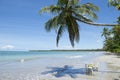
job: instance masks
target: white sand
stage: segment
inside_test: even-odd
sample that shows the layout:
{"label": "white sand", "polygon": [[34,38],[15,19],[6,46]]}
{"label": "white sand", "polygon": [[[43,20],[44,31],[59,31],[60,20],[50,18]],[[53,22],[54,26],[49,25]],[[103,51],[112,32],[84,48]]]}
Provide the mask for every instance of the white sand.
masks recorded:
{"label": "white sand", "polygon": [[[62,77],[56,78],[54,75],[48,74],[45,76],[41,76],[43,77],[39,79],[42,80],[113,80],[117,79],[120,80],[120,58],[117,57],[119,56],[111,55],[105,55],[101,56],[93,60],[91,63],[98,64],[99,70],[98,72],[94,72],[94,75],[79,74],[78,73],[76,78],[71,78],[71,77],[67,75]],[[76,68],[79,68],[82,67],[80,68],[84,67],[84,64],[78,65],[77,64],[73,66]]]}
{"label": "white sand", "polygon": [[[104,56],[97,57],[92,60],[88,60],[90,59],[84,61],[80,59],[57,59],[59,58],[42,59],[42,58],[38,60],[26,61],[22,62],[12,63],[1,66],[0,67],[0,80],[111,80],[118,79],[120,80],[120,58],[117,57],[119,56],[111,55],[102,55]],[[94,75],[86,75],[85,72],[85,64],[88,63],[98,64],[99,70],[98,72],[94,72]],[[63,72],[64,76],[58,77],[54,76],[57,74],[57,71],[53,71],[56,69],[54,68],[50,68],[53,67],[65,69],[64,68],[65,65],[72,66],[74,66],[68,70],[64,73]],[[72,75],[72,76],[70,75],[71,73]],[[46,74],[41,74],[44,73]],[[62,75],[62,72],[61,73]]]}
{"label": "white sand", "polygon": [[103,56],[102,56],[96,59],[96,62],[103,62],[108,63],[108,64],[113,66],[120,67],[120,56],[112,55],[105,55]]}

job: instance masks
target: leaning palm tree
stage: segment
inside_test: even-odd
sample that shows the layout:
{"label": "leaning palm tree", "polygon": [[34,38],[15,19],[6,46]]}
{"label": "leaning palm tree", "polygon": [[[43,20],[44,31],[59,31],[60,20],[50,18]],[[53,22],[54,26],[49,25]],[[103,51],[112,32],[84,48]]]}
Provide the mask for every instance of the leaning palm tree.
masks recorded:
{"label": "leaning palm tree", "polygon": [[57,4],[55,5],[48,6],[41,9],[40,12],[40,13],[45,12],[50,12],[56,15],[51,19],[46,22],[45,27],[46,30],[49,31],[52,29],[55,29],[57,32],[56,44],[58,47],[59,40],[62,35],[64,30],[67,30],[69,34],[69,38],[72,46],[74,47],[74,42],[76,42],[74,41],[79,42],[79,26],[77,21],[79,21],[90,25],[101,26],[116,26],[116,24],[102,24],[94,23],[93,20],[97,19],[97,17],[96,12],[99,11],[99,8],[93,4],[91,3],[82,4],[78,4],[79,2],[79,0],[58,0]]}
{"label": "leaning palm tree", "polygon": [[63,31],[66,30],[67,30],[69,34],[69,38],[72,46],[74,47],[74,42],[76,42],[74,41],[79,42],[79,27],[78,23],[76,19],[80,19],[80,20],[88,22],[92,22],[95,19],[97,19],[97,17],[95,13],[95,12],[99,10],[99,8],[91,3],[89,3],[78,5],[79,0],[58,0],[58,1],[57,5],[53,5],[46,7],[42,8],[40,12],[51,12],[57,15],[55,16],[51,19],[46,22],[45,27],[46,30],[49,31],[52,29],[55,29],[57,32],[56,44],[58,47],[59,40],[62,35]]}

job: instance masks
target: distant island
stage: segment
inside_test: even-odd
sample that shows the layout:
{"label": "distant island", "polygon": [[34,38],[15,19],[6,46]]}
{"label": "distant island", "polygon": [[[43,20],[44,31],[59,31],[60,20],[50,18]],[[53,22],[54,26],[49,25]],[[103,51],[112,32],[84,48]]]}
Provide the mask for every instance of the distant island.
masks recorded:
{"label": "distant island", "polygon": [[69,49],[71,50],[65,49],[55,49],[51,50],[28,50],[31,52],[36,52],[49,51],[105,51],[102,49]]}

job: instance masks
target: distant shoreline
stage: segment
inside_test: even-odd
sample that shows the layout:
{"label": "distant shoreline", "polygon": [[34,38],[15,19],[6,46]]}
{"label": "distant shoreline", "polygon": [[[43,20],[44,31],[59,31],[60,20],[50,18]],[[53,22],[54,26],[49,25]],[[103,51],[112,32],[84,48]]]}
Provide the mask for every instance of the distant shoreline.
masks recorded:
{"label": "distant shoreline", "polygon": [[82,49],[70,50],[64,50],[60,49],[62,50],[28,50],[31,52],[39,52],[50,51],[54,51],[52,52],[57,51],[67,51],[65,52],[70,51],[105,51],[102,49]]}

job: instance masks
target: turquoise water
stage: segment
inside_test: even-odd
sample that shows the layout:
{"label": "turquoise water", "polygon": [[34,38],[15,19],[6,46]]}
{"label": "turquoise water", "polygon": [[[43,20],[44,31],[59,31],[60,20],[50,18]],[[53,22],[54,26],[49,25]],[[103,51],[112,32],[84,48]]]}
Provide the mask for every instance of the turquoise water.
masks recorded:
{"label": "turquoise water", "polygon": [[17,61],[22,59],[29,60],[37,59],[44,58],[67,58],[72,59],[79,58],[83,58],[83,59],[88,57],[88,58],[92,57],[96,57],[104,54],[102,53],[104,52],[76,52],[78,51],[74,52],[61,52],[63,51],[59,52],[61,51],[56,52],[58,51],[51,52],[53,51],[49,52],[48,51],[44,52],[36,52],[22,51],[0,51],[0,62],[5,61]]}
{"label": "turquoise water", "polygon": [[[78,51],[74,52],[62,52],[60,51],[56,52],[58,51],[50,52],[37,52],[21,51],[0,51],[0,80],[45,80],[41,78],[43,78],[47,76],[51,76],[54,77],[51,74],[45,75],[40,74],[46,71],[47,71],[51,70],[47,67],[62,67],[66,65],[72,66],[80,68],[83,68],[86,62],[87,63],[88,63],[94,59],[100,56],[104,55],[104,52],[76,52]],[[54,79],[49,79],[52,80],[56,80]]]}

